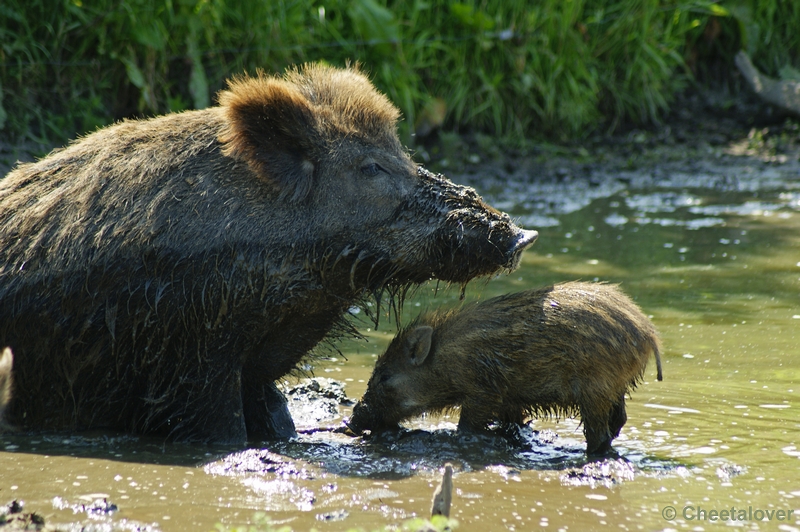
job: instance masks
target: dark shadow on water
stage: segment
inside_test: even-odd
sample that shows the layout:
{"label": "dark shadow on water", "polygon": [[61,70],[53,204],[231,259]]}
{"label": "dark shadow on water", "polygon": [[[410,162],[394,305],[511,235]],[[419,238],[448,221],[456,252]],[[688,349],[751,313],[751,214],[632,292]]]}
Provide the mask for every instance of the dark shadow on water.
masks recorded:
{"label": "dark shadow on water", "polygon": [[478,433],[459,432],[452,428],[402,429],[358,437],[345,434],[343,424],[336,425],[340,405],[352,404],[338,380],[314,378],[287,390],[293,417],[305,427],[317,427],[301,431],[296,438],[286,441],[252,442],[240,446],[169,443],[160,438],[98,431],[78,433],[32,433],[0,435],[0,448],[8,452],[99,459],[124,462],[189,467],[203,467],[208,473],[218,475],[276,475],[298,478],[311,474],[305,464],[314,464],[329,473],[344,477],[392,480],[407,478],[424,471],[437,471],[448,461],[459,471],[479,471],[499,468],[503,474],[512,475],[524,470],[581,471],[589,467],[591,471],[572,474],[574,478],[599,478],[590,464],[610,462],[627,465],[620,471],[616,466],[605,473],[624,479],[628,470],[669,472],[681,464],[618,448],[604,457],[587,457],[583,438],[564,438],[551,430],[536,430],[527,425]]}
{"label": "dark shadow on water", "polygon": [[490,473],[511,480],[518,479],[523,471],[543,471],[555,473],[562,484],[567,486],[610,487],[633,480],[637,477],[664,477],[687,476],[690,466],[671,459],[663,459],[641,450],[632,451],[619,446],[603,457],[587,457],[583,440],[562,437],[550,430],[537,431],[526,425],[516,430],[513,439],[502,433],[460,433],[453,429],[415,430],[404,429],[367,438],[347,436],[331,427],[309,432],[289,441],[267,442],[241,447],[165,443],[151,438],[104,433],[3,435],[2,440],[5,451],[109,460],[122,462],[200,468],[208,475],[232,477],[243,480],[254,479],[306,482],[318,480],[329,474],[344,478],[395,481],[422,475],[437,474],[447,462],[458,472]]}
{"label": "dark shadow on water", "polygon": [[312,463],[337,476],[385,480],[397,480],[411,477],[421,472],[438,472],[445,463],[451,463],[458,472],[493,470],[505,476],[514,476],[525,470],[562,471],[572,484],[612,484],[632,479],[635,473],[659,472],[665,474],[684,465],[623,450],[600,457],[586,457],[584,442],[577,440],[563,440],[550,430],[537,431],[525,425],[512,440],[500,433],[460,433],[454,430],[440,429],[431,431],[403,429],[366,438],[353,438],[324,430],[286,442],[278,442],[262,449],[249,449],[233,453],[205,466],[207,473],[232,475],[271,474],[300,478],[308,472],[296,463]]}
{"label": "dark shadow on water", "polygon": [[12,453],[38,454],[52,456],[67,456],[124,462],[187,467],[195,467],[236,451],[242,450],[245,446],[233,446],[173,443],[154,437],[116,433],[96,430],[83,432],[34,432],[7,434],[0,435],[0,449]]}
{"label": "dark shadow on water", "polygon": [[555,434],[549,431],[539,432],[523,426],[517,438],[511,439],[500,433],[462,433],[449,429],[441,429],[429,431],[403,429],[362,438],[355,438],[350,442],[320,442],[317,438],[307,441],[299,440],[280,445],[280,452],[293,458],[306,459],[310,457],[329,471],[338,475],[385,479],[409,477],[421,470],[437,470],[447,462],[453,463],[459,471],[476,471],[499,465],[514,469],[559,469],[586,461],[583,442],[560,442]]}
{"label": "dark shadow on water", "polygon": [[[182,443],[169,442],[162,437],[129,434],[100,429],[83,431],[13,432],[0,434],[0,449],[9,452],[100,459],[123,462],[187,467],[201,466],[233,453],[257,446],[270,447],[277,442],[251,442],[241,445]],[[318,426],[321,422],[338,417],[340,406],[351,405],[353,401],[345,395],[343,383],[331,379],[313,378],[283,390],[290,404],[295,422],[307,426]]]}

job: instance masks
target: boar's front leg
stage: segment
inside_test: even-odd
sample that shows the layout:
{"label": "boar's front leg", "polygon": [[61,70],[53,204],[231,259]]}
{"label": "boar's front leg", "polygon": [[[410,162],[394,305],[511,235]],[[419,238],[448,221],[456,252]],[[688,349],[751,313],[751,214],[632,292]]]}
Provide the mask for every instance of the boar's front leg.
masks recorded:
{"label": "boar's front leg", "polygon": [[237,444],[243,444],[246,440],[246,431],[241,390],[241,372],[234,372],[225,382],[220,390],[220,398],[219,411],[215,416],[205,412],[199,412],[206,420],[203,432],[208,435],[202,439],[215,442]]}
{"label": "boar's front leg", "polygon": [[182,385],[173,386],[165,390],[154,391],[144,402],[145,407],[140,431],[167,435],[169,439],[181,442],[211,442],[227,444],[245,444],[247,437],[243,409],[241,383],[241,371],[230,368],[216,369],[204,374],[181,375]]}
{"label": "boar's front leg", "polygon": [[250,441],[260,441],[278,439],[287,439],[297,436],[294,423],[288,410],[287,401],[274,382],[248,383],[246,378],[243,393],[245,422],[247,430],[247,436]]}

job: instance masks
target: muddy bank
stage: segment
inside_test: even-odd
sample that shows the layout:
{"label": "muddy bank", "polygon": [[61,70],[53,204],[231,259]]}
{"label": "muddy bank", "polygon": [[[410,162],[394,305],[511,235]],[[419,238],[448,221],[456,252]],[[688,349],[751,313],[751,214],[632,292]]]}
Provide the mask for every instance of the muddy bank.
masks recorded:
{"label": "muddy bank", "polygon": [[[788,175],[800,174],[800,122],[781,110],[764,103],[750,93],[732,94],[724,90],[693,90],[678,97],[671,112],[660,123],[644,127],[620,125],[610,134],[605,130],[598,130],[585,138],[564,142],[554,139],[537,139],[519,142],[515,147],[487,135],[475,134],[435,133],[412,148],[414,159],[450,176],[478,187],[479,192],[510,182],[540,182],[559,183],[579,181],[595,188],[612,179],[628,185],[660,184],[672,174],[691,174],[697,176],[696,186],[728,186],[726,179],[736,169],[753,169],[750,173]],[[18,161],[27,162],[37,159],[58,146],[28,141],[13,143],[0,136],[0,175],[4,176]]]}
{"label": "muddy bank", "polygon": [[[583,188],[667,186],[710,187],[717,188],[770,186],[763,180],[772,178],[775,182],[800,175],[800,122],[746,94],[735,96],[719,92],[695,92],[681,97],[674,106],[674,110],[662,123],[644,127],[621,127],[613,134],[596,133],[585,138],[565,143],[538,141],[515,147],[504,145],[488,136],[442,134],[417,149],[417,159],[459,181],[473,185],[482,193],[493,195],[509,185],[508,196],[519,199],[519,189],[534,183],[546,185],[554,191],[574,192],[579,197]],[[551,209],[562,213],[567,206],[551,206],[542,203],[535,205],[543,216]]]}

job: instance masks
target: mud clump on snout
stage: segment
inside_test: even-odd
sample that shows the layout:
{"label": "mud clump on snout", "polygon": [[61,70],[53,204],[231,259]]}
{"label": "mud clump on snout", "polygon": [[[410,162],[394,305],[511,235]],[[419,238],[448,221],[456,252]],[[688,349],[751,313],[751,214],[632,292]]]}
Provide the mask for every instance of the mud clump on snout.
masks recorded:
{"label": "mud clump on snout", "polygon": [[13,392],[5,414],[9,422],[36,430],[104,428],[161,435],[174,440],[234,442],[292,436],[295,428],[275,380],[298,368],[319,343],[357,333],[345,318],[348,309],[382,293],[401,294],[411,285],[435,278],[458,283],[515,268],[522,252],[537,236],[514,225],[508,216],[485,204],[474,190],[453,183],[414,164],[395,131],[400,112],[358,69],[308,65],[277,76],[236,77],[219,96],[219,106],[144,120],[125,121],[93,133],[34,163],[20,165],[0,181],[0,342],[14,352]]}
{"label": "mud clump on snout", "polygon": [[568,282],[541,289],[509,294],[466,306],[458,311],[424,313],[394,338],[387,350],[377,361],[364,396],[356,405],[348,425],[355,433],[396,427],[402,421],[427,412],[441,412],[461,406],[459,429],[483,431],[490,423],[521,424],[530,416],[580,415],[589,454],[606,453],[626,422],[625,397],[642,380],[649,357],[654,354],[657,364],[657,378],[661,381],[660,343],[656,329],[634,302],[613,285],[598,283]]}

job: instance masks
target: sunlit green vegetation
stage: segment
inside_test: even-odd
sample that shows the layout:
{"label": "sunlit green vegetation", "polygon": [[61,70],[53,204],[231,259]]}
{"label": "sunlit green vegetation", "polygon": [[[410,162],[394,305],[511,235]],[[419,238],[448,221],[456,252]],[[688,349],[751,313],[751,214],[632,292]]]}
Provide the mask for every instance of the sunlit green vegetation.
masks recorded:
{"label": "sunlit green vegetation", "polygon": [[142,116],[209,106],[229,75],[244,71],[281,71],[288,65],[320,59],[339,66],[357,60],[405,114],[402,132],[409,143],[414,129],[441,124],[454,131],[479,130],[490,134],[523,137],[573,138],[599,128],[606,130],[623,121],[648,122],[663,116],[675,95],[713,62],[733,71],[732,56],[741,46],[751,52],[757,66],[772,76],[798,65],[800,51],[800,3],[781,0],[742,0],[734,2],[643,0],[465,0],[456,3],[431,0],[166,0],[4,0],[0,6],[0,135],[9,138],[57,142],[123,117]]}

